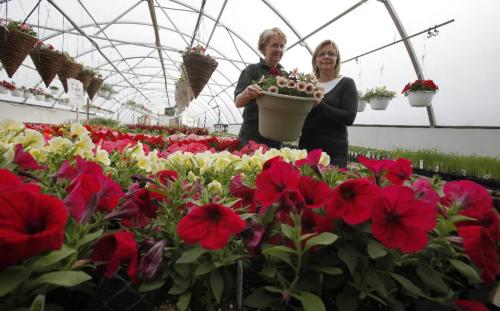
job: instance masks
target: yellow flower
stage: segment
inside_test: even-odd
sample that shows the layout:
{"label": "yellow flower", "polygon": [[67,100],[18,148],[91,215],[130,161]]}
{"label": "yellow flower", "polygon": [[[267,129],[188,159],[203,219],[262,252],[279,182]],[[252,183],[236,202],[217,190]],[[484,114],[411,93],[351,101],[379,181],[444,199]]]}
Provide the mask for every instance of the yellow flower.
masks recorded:
{"label": "yellow flower", "polygon": [[8,131],[12,131],[16,132],[21,130],[24,128],[24,124],[20,122],[10,119],[6,119],[1,122],[0,123],[0,130]]}
{"label": "yellow flower", "polygon": [[21,144],[22,143],[24,147],[36,148],[38,149],[42,148],[45,144],[45,140],[43,136],[40,132],[30,129],[25,129],[25,134],[22,138]]}
{"label": "yellow flower", "polygon": [[214,180],[208,184],[207,187],[207,191],[211,194],[213,195],[218,194],[222,194],[223,192],[222,184],[216,180]]}
{"label": "yellow flower", "polygon": [[1,155],[7,162],[8,163],[13,161],[14,159],[15,152],[14,149],[14,144],[12,144],[4,143],[0,141],[0,149]]}
{"label": "yellow flower", "polygon": [[69,139],[61,137],[55,137],[51,139],[50,139],[48,143],[48,147],[45,148],[50,152],[58,153],[62,153],[66,151],[72,144],[72,143]]}
{"label": "yellow flower", "polygon": [[70,128],[70,135],[71,137],[76,136],[80,136],[83,134],[88,134],[89,132],[88,130],[79,123],[73,123]]}
{"label": "yellow flower", "polygon": [[47,155],[43,150],[39,149],[30,149],[29,152],[35,159],[38,162],[45,162],[47,159]]}
{"label": "yellow flower", "polygon": [[102,150],[100,144],[97,148],[95,156],[95,161],[99,163],[101,163],[107,166],[111,165],[111,161],[109,157],[109,153],[105,150]]}

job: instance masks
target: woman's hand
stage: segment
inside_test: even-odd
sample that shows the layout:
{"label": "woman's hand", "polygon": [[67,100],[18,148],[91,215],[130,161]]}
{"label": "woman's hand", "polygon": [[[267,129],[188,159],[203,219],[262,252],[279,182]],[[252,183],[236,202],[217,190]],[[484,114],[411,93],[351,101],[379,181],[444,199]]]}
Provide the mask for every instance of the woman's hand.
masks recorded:
{"label": "woman's hand", "polygon": [[261,94],[262,90],[257,84],[252,84],[254,85],[249,85],[244,91],[237,95],[235,102],[236,106],[239,108],[244,107],[246,106],[248,102],[256,98],[257,96]]}
{"label": "woman's hand", "polygon": [[257,84],[252,84],[254,85],[250,85],[245,89],[244,94],[245,92],[245,97],[248,98],[249,101],[254,99],[259,95],[261,94],[262,90]]}

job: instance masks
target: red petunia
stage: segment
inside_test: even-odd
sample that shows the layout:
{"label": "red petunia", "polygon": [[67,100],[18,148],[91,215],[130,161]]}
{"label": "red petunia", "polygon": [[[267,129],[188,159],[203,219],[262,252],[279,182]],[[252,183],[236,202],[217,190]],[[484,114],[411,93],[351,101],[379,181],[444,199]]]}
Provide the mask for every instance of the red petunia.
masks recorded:
{"label": "red petunia", "polygon": [[433,189],[432,185],[427,178],[420,178],[414,182],[412,186],[411,186],[415,193],[416,198],[425,201],[432,204],[432,205],[436,205],[440,202],[440,198],[438,193]]}
{"label": "red petunia", "polygon": [[388,186],[382,190],[384,204],[376,205],[372,210],[372,232],[375,238],[388,248],[399,249],[403,252],[407,253],[416,252],[422,249],[427,245],[428,239],[427,232],[433,230],[436,224],[437,208],[429,203],[424,201],[415,199],[415,194],[411,188],[404,186]]}
{"label": "red petunia", "polygon": [[479,226],[462,226],[458,228],[458,235],[462,238],[465,251],[473,263],[482,269],[481,277],[485,283],[490,283],[494,282],[499,270],[499,265],[496,252],[496,242],[495,237],[491,236],[486,228]]}
{"label": "red petunia", "polygon": [[0,271],[11,265],[34,256],[40,255],[48,251],[57,250],[62,247],[64,239],[64,228],[68,218],[68,214],[61,200],[55,197],[39,193],[39,188],[25,187],[21,185],[19,188],[1,192],[0,199]]}
{"label": "red petunia", "polygon": [[457,306],[463,311],[489,311],[490,309],[480,302],[469,300],[458,299],[454,301]]}
{"label": "red petunia", "polygon": [[387,174],[385,176],[392,184],[397,185],[403,185],[406,180],[409,180],[413,173],[412,164],[410,160],[404,158],[400,158],[393,162],[393,165],[390,165],[387,170]]}
{"label": "red petunia", "polygon": [[380,190],[376,185],[365,179],[352,179],[344,182],[335,188],[331,199],[327,204],[326,208],[328,215],[337,218],[342,218],[347,224],[360,224],[369,220],[372,215],[372,210],[373,208],[382,204],[380,194]]}
{"label": "red petunia", "polygon": [[387,171],[390,167],[394,165],[394,161],[390,160],[388,160],[382,159],[384,160],[369,159],[362,155],[358,156],[358,162],[367,168],[377,177],[379,177],[383,175],[385,171]]}
{"label": "red petunia", "polygon": [[22,144],[17,144],[15,147],[14,163],[15,163],[21,168],[25,170],[42,170],[47,169],[43,166],[39,165],[30,153],[24,151],[23,146]]}
{"label": "red petunia", "polygon": [[304,206],[308,208],[318,208],[323,207],[326,203],[330,196],[331,190],[328,185],[324,182],[320,180],[315,180],[308,176],[300,176],[298,188],[303,198]]}
{"label": "red petunia", "polygon": [[256,205],[254,199],[255,189],[251,188],[244,184],[241,178],[240,174],[233,177],[230,184],[230,193],[235,196],[241,199],[235,203],[237,206],[244,207],[250,206],[249,211],[253,213],[255,212]]}
{"label": "red petunia", "polygon": [[30,183],[24,184],[19,177],[10,171],[6,169],[0,169],[0,194],[14,190],[18,190],[21,188],[28,191],[33,192],[40,192],[41,188],[38,185]]}
{"label": "red petunia", "polygon": [[281,161],[275,161],[269,169],[259,174],[256,179],[256,183],[255,200],[264,207],[267,207],[280,200],[288,192],[297,190],[300,172],[295,167],[288,163]]}
{"label": "red petunia", "polygon": [[104,268],[104,276],[110,278],[114,276],[122,263],[128,265],[127,273],[134,282],[137,282],[138,260],[138,247],[136,242],[134,233],[126,231],[122,231],[102,237],[95,245],[90,258],[95,262],[108,262]]}
{"label": "red petunia", "polygon": [[460,214],[463,214],[478,219],[482,217],[482,215],[490,211],[493,203],[492,199],[484,187],[474,182],[466,180],[462,180],[456,181],[447,182],[442,189],[445,195],[444,201],[447,206],[454,205],[458,206]]}
{"label": "red petunia", "polygon": [[230,236],[238,233],[245,229],[245,224],[238,214],[231,209],[221,204],[209,204],[193,208],[190,212],[181,219],[177,227],[177,232],[182,240],[189,244],[193,244],[199,242],[202,247],[206,249],[221,249],[228,243]]}

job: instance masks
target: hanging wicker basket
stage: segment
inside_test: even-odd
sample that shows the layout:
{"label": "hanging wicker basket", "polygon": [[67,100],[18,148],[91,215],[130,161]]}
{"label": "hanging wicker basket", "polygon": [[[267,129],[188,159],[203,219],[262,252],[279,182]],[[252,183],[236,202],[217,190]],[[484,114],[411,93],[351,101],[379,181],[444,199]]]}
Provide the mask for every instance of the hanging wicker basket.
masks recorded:
{"label": "hanging wicker basket", "polygon": [[179,112],[181,112],[186,108],[187,108],[190,102],[194,99],[194,95],[191,89],[187,80],[178,80],[176,83],[176,90],[175,97],[176,105],[178,108]]}
{"label": "hanging wicker basket", "polygon": [[82,83],[84,91],[88,91],[87,90],[92,81],[92,79],[95,77],[90,72],[86,70],[82,70],[76,78],[78,80]]}
{"label": "hanging wicker basket", "polygon": [[64,60],[58,75],[60,80],[63,86],[65,93],[68,93],[68,88],[67,79],[74,78],[76,78],[79,74],[83,67],[84,66],[78,63],[69,58],[67,58]]}
{"label": "hanging wicker basket", "polygon": [[219,64],[215,60],[207,56],[194,54],[188,54],[183,57],[184,65],[186,72],[187,78],[188,80],[195,98],[197,98],[215,70]]}
{"label": "hanging wicker basket", "polygon": [[100,87],[104,80],[96,77],[93,77],[90,84],[87,89],[87,93],[91,101],[99,90]]}
{"label": "hanging wicker basket", "polygon": [[60,53],[59,52],[43,48],[35,48],[29,53],[35,66],[47,88],[55,77],[55,76],[61,69],[65,56]]}
{"label": "hanging wicker basket", "polygon": [[15,29],[9,29],[6,27],[0,27],[0,59],[10,79],[36,44],[37,38]]}

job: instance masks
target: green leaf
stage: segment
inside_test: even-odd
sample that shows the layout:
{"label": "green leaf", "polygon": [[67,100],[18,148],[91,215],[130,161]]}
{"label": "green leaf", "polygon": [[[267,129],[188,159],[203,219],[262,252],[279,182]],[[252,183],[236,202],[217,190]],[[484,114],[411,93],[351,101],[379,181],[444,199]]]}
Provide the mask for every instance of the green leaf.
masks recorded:
{"label": "green leaf", "polygon": [[204,262],[202,263],[196,267],[194,274],[195,276],[199,276],[204,275],[208,273],[213,269],[212,265],[208,262]]}
{"label": "green leaf", "polygon": [[36,297],[33,301],[29,310],[30,311],[44,311],[45,309],[45,295],[41,294],[40,294],[36,296]]}
{"label": "green leaf", "polygon": [[332,233],[326,232],[324,232],[311,238],[306,242],[305,251],[309,250],[312,247],[318,245],[329,245],[333,243],[337,240],[338,236]]}
{"label": "green leaf", "polygon": [[307,311],[326,311],[326,309],[321,299],[321,298],[314,294],[309,292],[301,292],[300,295],[300,299],[304,310]]}
{"label": "green leaf", "polygon": [[449,259],[449,261],[457,271],[465,277],[473,284],[477,284],[482,282],[480,277],[476,270],[462,261],[454,259]]}
{"label": "green leaf", "polygon": [[188,288],[181,287],[177,285],[173,285],[168,292],[168,294],[173,295],[178,295],[184,293],[187,289]]}
{"label": "green leaf", "polygon": [[331,275],[339,275],[343,273],[342,269],[338,268],[339,267],[334,267],[318,265],[311,265],[311,269]]}
{"label": "green leaf", "polygon": [[24,267],[18,266],[14,266],[8,268],[0,273],[0,297],[4,296],[16,288],[25,280],[30,276],[30,271]]}
{"label": "green leaf", "polygon": [[276,274],[277,270],[276,266],[274,264],[268,263],[266,264],[264,264],[262,271],[262,275],[267,277],[270,278],[274,278]]}
{"label": "green leaf", "polygon": [[256,308],[256,309],[268,307],[270,305],[274,302],[278,300],[279,299],[275,297],[268,294],[266,290],[263,288],[258,288],[250,295],[244,298],[243,304],[251,308]]}
{"label": "green leaf", "polygon": [[89,234],[87,234],[79,241],[77,245],[77,249],[101,237],[104,231],[101,229],[97,231]]}
{"label": "green leaf", "polygon": [[76,250],[66,246],[67,245],[63,245],[63,247],[59,250],[53,251],[35,260],[33,264],[33,269],[36,270],[38,269],[47,267],[62,260],[67,257],[77,252],[76,251]]}
{"label": "green leaf", "polygon": [[417,268],[416,273],[422,282],[429,288],[439,293],[444,294],[448,294],[449,290],[448,286],[443,281],[441,274],[427,266],[422,265]]}
{"label": "green leaf", "polygon": [[191,248],[183,252],[181,256],[181,257],[175,262],[179,264],[184,263],[182,264],[192,263],[196,261],[205,251],[205,250],[198,246]]}
{"label": "green leaf", "polygon": [[188,308],[191,298],[191,292],[186,292],[180,296],[176,305],[178,311],[184,311]]}
{"label": "green leaf", "polygon": [[343,248],[339,249],[338,254],[339,258],[346,264],[352,276],[353,275],[354,275],[357,264],[357,255],[355,251],[351,249],[346,248]]}
{"label": "green leaf", "polygon": [[400,284],[409,292],[414,295],[422,297],[426,297],[426,295],[422,292],[420,288],[413,284],[411,281],[400,275],[395,273],[389,273],[391,276],[393,278]]}
{"label": "green leaf", "polygon": [[192,265],[186,264],[176,264],[178,263],[174,264],[174,270],[184,279],[188,279],[190,275],[192,272]]}
{"label": "green leaf", "polygon": [[459,223],[457,222],[471,221],[475,221],[476,219],[474,218],[461,215],[454,215],[449,217],[449,221],[450,221],[454,224]]}
{"label": "green leaf", "polygon": [[293,241],[294,239],[294,232],[295,232],[294,228],[286,224],[281,224],[281,232],[289,239]]}
{"label": "green leaf", "polygon": [[370,257],[370,258],[374,259],[378,258],[383,257],[387,254],[387,250],[379,243],[373,240],[369,240],[367,247],[367,251]]}
{"label": "green leaf", "polygon": [[34,280],[30,282],[30,286],[33,286],[43,284],[50,284],[65,287],[70,287],[75,286],[91,279],[89,275],[83,272],[79,271],[55,271],[57,272],[52,272],[44,274]]}
{"label": "green leaf", "polygon": [[351,287],[347,286],[336,296],[336,300],[335,300],[337,307],[338,310],[347,311],[355,311],[357,310],[358,300],[358,296],[356,291]]}
{"label": "green leaf", "polygon": [[213,294],[217,302],[220,303],[220,301],[224,287],[224,283],[222,278],[218,271],[216,270],[215,270],[211,272],[210,279],[210,286]]}
{"label": "green leaf", "polygon": [[158,280],[148,283],[142,283],[139,288],[138,291],[141,292],[141,293],[150,291],[155,290],[163,286],[166,282],[166,280]]}
{"label": "green leaf", "polygon": [[275,246],[267,248],[263,250],[263,254],[266,254],[273,255],[277,253],[288,253],[295,254],[295,250],[283,245],[277,245],[279,246]]}
{"label": "green leaf", "polygon": [[276,252],[274,253],[268,254],[272,256],[280,259],[289,265],[293,268],[295,268],[295,267],[292,262],[289,254],[282,252]]}

